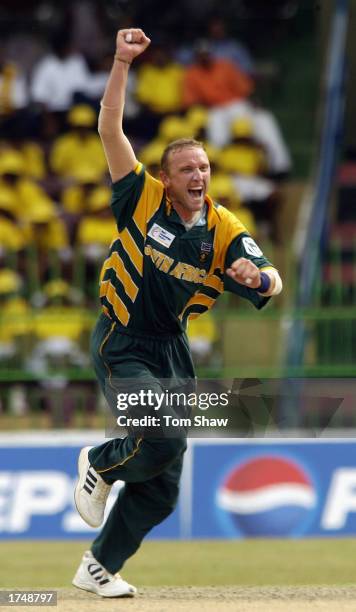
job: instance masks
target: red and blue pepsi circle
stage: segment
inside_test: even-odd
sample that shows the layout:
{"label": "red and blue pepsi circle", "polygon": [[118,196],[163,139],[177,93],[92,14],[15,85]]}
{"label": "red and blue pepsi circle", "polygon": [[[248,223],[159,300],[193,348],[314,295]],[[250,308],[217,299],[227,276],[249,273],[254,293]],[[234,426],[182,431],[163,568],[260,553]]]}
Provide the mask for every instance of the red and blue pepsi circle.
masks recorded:
{"label": "red and blue pepsi circle", "polygon": [[317,499],[316,490],[311,478],[302,465],[288,457],[267,454],[241,462],[227,473],[217,491],[216,503],[219,508],[227,513],[238,532],[247,537],[279,537],[299,535],[307,524],[311,515],[317,506]]}

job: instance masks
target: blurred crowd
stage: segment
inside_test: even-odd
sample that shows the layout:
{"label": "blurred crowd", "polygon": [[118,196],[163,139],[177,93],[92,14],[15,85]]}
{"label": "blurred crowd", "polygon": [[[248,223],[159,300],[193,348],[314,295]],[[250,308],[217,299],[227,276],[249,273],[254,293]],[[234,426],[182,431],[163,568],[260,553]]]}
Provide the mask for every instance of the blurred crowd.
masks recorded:
{"label": "blurred crowd", "polygon": [[[72,27],[60,28],[45,42],[35,37],[5,38],[0,49],[0,365],[22,367],[34,373],[58,370],[59,366],[87,366],[87,338],[98,303],[97,290],[100,268],[116,230],[109,206],[110,186],[106,163],[96,127],[100,101],[113,57],[114,37],[106,38],[92,10],[82,11],[90,2],[74,3]],[[207,23],[203,36],[191,41],[189,37],[173,44],[169,37],[157,36],[144,56],[130,69],[123,127],[135,148],[137,156],[154,176],[158,175],[161,154],[167,142],[182,137],[194,137],[204,142],[211,162],[212,176],[210,195],[235,213],[255,238],[279,242],[278,215],[281,199],[281,186],[291,171],[290,155],[279,126],[271,111],[260,104],[258,97],[258,72],[254,59],[244,44],[229,35],[226,21],[216,14]],[[191,340],[198,363],[206,364],[213,353],[217,334],[213,319],[208,318],[191,329]],[[131,26],[123,20],[119,27]]]}

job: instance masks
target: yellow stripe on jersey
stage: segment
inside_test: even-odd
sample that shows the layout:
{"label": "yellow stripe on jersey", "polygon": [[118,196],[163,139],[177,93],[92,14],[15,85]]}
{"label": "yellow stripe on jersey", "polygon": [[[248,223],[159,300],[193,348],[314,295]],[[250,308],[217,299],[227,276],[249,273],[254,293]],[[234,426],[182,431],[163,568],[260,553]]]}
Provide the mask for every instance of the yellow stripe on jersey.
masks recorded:
{"label": "yellow stripe on jersey", "polygon": [[218,212],[219,210],[220,222],[216,226],[214,241],[214,255],[210,271],[211,272],[218,268],[223,274],[225,270],[225,261],[227,250],[233,240],[242,233],[247,231],[243,224],[235,217],[235,215],[223,207],[219,207]]}
{"label": "yellow stripe on jersey", "polygon": [[126,227],[120,234],[120,239],[121,243],[129,257],[131,261],[140,275],[142,277],[143,269],[143,253],[141,252],[134,239]]}
{"label": "yellow stripe on jersey", "polygon": [[216,299],[201,293],[195,293],[189,300],[185,306],[183,310],[179,316],[180,319],[182,319],[186,310],[191,306],[196,305],[204,306],[208,309],[210,309],[213,305],[215,303]]}
{"label": "yellow stripe on jersey", "polygon": [[205,196],[205,203],[206,203],[208,207],[207,218],[207,226],[209,231],[217,224],[221,221],[221,218],[219,213],[221,208],[221,206],[217,208],[214,204],[214,202],[211,197],[207,194]]}
{"label": "yellow stripe on jersey", "polygon": [[128,324],[130,316],[125,305],[115,291],[114,287],[110,281],[102,281],[100,288],[100,297],[105,297],[112,306],[114,311],[117,318],[122,324],[126,326]]}
{"label": "yellow stripe on jersey", "polygon": [[214,275],[210,275],[204,280],[203,285],[206,286],[210,287],[216,290],[220,293],[222,293],[224,288],[224,284],[222,280],[217,276],[213,274]]}
{"label": "yellow stripe on jersey", "polygon": [[117,277],[120,280],[124,287],[125,292],[130,298],[133,303],[137,296],[139,289],[132,279],[130,275],[126,269],[122,260],[120,256],[117,252],[113,252],[109,258],[105,262],[105,272],[110,268],[114,270]]}
{"label": "yellow stripe on jersey", "polygon": [[136,225],[143,237],[146,237],[147,229],[147,224],[159,207],[161,202],[164,191],[163,183],[153,177],[147,172],[145,172],[145,177],[144,186],[133,215],[133,219]]}

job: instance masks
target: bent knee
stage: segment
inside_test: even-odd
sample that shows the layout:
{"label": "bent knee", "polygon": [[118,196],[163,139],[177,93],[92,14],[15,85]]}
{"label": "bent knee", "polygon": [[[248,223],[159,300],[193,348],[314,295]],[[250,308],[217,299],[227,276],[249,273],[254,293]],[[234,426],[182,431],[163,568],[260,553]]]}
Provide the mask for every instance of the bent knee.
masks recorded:
{"label": "bent knee", "polygon": [[185,451],[187,447],[186,439],[182,437],[180,438],[168,438],[164,440],[164,444],[162,446],[162,455],[165,459],[167,463],[170,463],[182,455]]}
{"label": "bent knee", "polygon": [[180,457],[181,457],[187,447],[186,438],[165,438],[167,439],[153,440],[145,440],[143,444],[145,448],[145,471],[147,471],[147,476],[153,476],[159,473]]}

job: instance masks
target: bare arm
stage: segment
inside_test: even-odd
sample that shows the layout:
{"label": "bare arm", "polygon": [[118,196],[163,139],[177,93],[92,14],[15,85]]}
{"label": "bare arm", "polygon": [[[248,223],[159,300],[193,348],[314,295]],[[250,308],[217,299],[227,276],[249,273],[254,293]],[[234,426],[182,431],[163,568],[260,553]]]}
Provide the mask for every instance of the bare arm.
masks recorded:
{"label": "bare arm", "polygon": [[101,104],[101,109],[99,115],[98,128],[108,163],[110,173],[113,182],[117,181],[134,169],[137,164],[135,154],[129,141],[123,132],[122,123],[128,72],[131,62],[149,46],[150,40],[141,29],[125,29],[118,31],[116,41],[116,51],[114,61]]}

